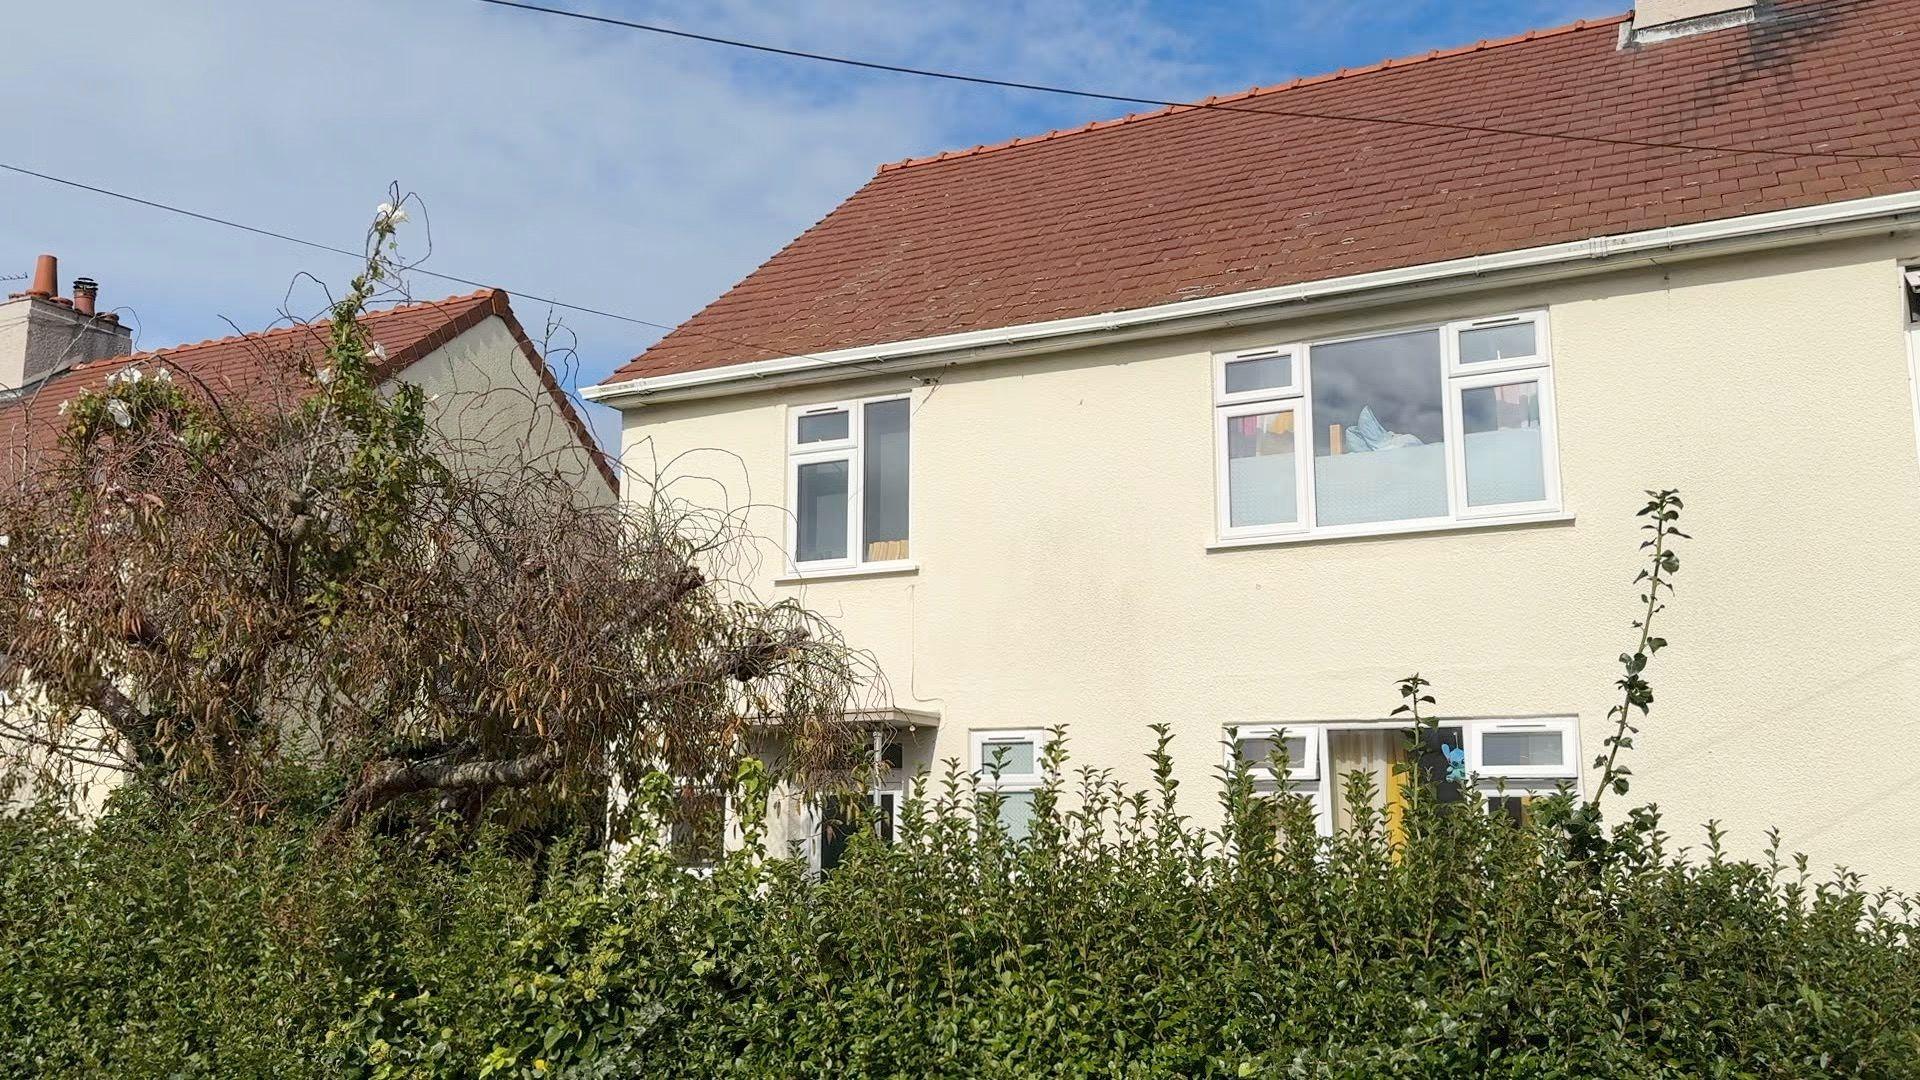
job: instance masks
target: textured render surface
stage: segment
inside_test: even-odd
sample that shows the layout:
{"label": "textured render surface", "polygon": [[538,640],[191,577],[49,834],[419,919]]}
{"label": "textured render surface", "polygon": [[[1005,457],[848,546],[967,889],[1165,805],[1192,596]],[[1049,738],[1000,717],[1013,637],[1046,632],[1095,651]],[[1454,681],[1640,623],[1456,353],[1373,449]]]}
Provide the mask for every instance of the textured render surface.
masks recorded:
{"label": "textured render surface", "polygon": [[520,330],[497,316],[481,321],[395,376],[398,381],[418,385],[429,395],[438,428],[448,440],[447,454],[469,457],[481,467],[504,461],[519,461],[557,470],[592,498],[612,501],[613,491],[605,482],[598,457],[581,437],[572,414],[553,398],[549,377],[531,363],[519,340]]}
{"label": "textured render surface", "polygon": [[[1650,269],[1423,304],[959,369],[914,394],[913,574],[774,587],[782,558],[769,544],[754,579],[765,593],[800,596],[881,659],[897,705],[942,713],[933,759],[966,758],[968,729],[1069,725],[1075,759],[1141,782],[1152,721],[1174,725],[1185,809],[1205,821],[1214,813],[1220,732],[1227,723],[1380,719],[1395,705],[1394,679],[1416,670],[1429,677],[1448,716],[1577,715],[1587,761],[1597,750],[1634,607],[1638,509],[1649,486],[1681,487],[1689,506],[1679,597],[1663,630],[1674,643],[1652,672],[1658,703],[1634,759],[1635,797],[1660,803],[1678,843],[1697,844],[1707,818],[1723,820],[1741,852],[1757,851],[1770,824],[1821,868],[1842,862],[1888,884],[1920,889],[1920,708],[1910,690],[1920,676],[1920,473],[1896,266],[1920,252],[1913,239],[1863,241]],[[1213,485],[1209,351],[1541,306],[1551,308],[1565,504],[1575,523],[1212,551]],[[664,464],[671,491],[699,501],[729,500],[766,537],[782,536],[785,406],[909,388],[906,379],[883,378],[721,400],[655,405],[626,414],[624,464],[648,475]]]}
{"label": "textured render surface", "polygon": [[[1287,111],[1287,117],[1184,108],[887,167],[837,209],[608,381],[1129,309],[1563,242],[1916,189],[1920,174],[1920,0],[1779,0],[1754,25],[1621,50],[1619,18],[1541,31],[1211,100],[1232,110]],[[1701,146],[1912,156],[1799,158],[1714,152]],[[1505,129],[1497,132],[1365,122],[1382,118]]]}

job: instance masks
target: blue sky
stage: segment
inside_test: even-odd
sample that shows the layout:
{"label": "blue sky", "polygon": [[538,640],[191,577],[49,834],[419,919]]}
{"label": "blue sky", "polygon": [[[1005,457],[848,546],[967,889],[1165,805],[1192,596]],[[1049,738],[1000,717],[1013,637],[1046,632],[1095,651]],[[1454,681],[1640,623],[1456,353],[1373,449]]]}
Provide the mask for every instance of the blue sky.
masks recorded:
{"label": "blue sky", "polygon": [[[901,77],[781,59],[454,0],[309,0],[305,2],[94,0],[85,6],[34,5],[11,21],[10,63],[0,68],[0,160],[344,247],[354,247],[391,180],[421,195],[432,226],[429,268],[670,325],[721,293],[867,179],[879,163],[1132,112],[1125,106]],[[935,0],[911,3],[598,2],[549,3],[806,50],[1180,101],[1618,11],[1618,3],[1561,0],[1347,4],[1289,0],[1216,4]],[[316,279],[337,285],[354,271],[348,260],[0,172],[0,275],[26,272],[41,250],[61,255],[63,279],[86,274],[102,281],[102,302],[138,325],[142,347],[159,347],[312,316],[326,304]],[[562,361],[572,385],[592,383],[657,338],[660,331],[516,300],[515,308],[536,338],[553,315],[578,348]],[[467,289],[423,277],[411,283],[414,296],[441,296]],[[405,253],[425,255],[427,231],[416,218]],[[610,413],[594,409],[603,439],[616,429]]]}

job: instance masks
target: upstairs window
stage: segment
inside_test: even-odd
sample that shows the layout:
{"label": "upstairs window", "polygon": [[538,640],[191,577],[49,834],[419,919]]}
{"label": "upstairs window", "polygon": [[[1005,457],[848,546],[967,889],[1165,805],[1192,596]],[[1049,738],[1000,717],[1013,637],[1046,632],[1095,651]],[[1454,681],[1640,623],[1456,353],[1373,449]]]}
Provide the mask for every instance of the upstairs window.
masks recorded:
{"label": "upstairs window", "polygon": [[789,462],[790,556],[797,570],[881,568],[907,563],[909,556],[910,401],[905,395],[793,409],[789,421]]}
{"label": "upstairs window", "polygon": [[1218,535],[1222,540],[1300,535],[1349,535],[1416,530],[1478,520],[1518,519],[1557,512],[1559,496],[1545,312],[1533,312],[1363,336],[1226,353],[1215,357]]}

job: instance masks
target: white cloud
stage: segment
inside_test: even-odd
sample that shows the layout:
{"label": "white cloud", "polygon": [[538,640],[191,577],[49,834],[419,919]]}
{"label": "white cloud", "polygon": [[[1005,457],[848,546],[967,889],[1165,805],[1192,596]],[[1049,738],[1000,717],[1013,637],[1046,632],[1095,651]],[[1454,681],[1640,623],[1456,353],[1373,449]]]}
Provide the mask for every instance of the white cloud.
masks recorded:
{"label": "white cloud", "polygon": [[[361,0],[306,5],[100,0],[81,9],[42,5],[12,22],[8,64],[0,66],[0,159],[345,247],[354,247],[392,179],[423,196],[435,243],[430,268],[673,324],[718,294],[866,180],[877,163],[997,135],[1024,101],[924,81],[846,71],[469,3],[384,4]],[[105,304],[131,306],[149,346],[222,334],[320,310],[324,297],[299,271],[336,284],[352,271],[347,260],[0,173],[0,273],[46,249],[62,255],[64,274],[100,278]],[[744,4],[607,7],[623,15],[806,47],[940,64],[993,56],[995,69],[1068,82],[1105,67],[1139,78],[1165,68],[1170,41],[1142,15],[1088,1],[1054,8],[1036,25],[1010,6],[951,3],[927,5],[760,7]],[[582,339],[580,383],[596,379],[659,336],[647,328],[562,313]],[[465,288],[421,279],[415,294],[441,295]],[[532,329],[545,320],[539,304],[515,304]],[[403,234],[418,254],[425,231],[418,221]]]}

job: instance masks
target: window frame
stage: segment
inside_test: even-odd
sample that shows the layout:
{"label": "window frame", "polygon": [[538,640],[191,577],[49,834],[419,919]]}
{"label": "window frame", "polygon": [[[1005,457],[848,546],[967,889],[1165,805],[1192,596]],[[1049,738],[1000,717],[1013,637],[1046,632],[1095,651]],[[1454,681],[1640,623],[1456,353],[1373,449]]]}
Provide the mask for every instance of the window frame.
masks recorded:
{"label": "window frame", "polygon": [[[1449,378],[1496,372],[1504,372],[1551,365],[1551,352],[1548,313],[1545,309],[1533,309],[1506,314],[1474,319],[1457,320],[1443,325],[1443,345]],[[1534,323],[1536,352],[1532,355],[1471,364],[1461,361],[1460,338],[1464,332],[1525,323]]]}
{"label": "window frame", "polygon": [[[1034,728],[1015,729],[977,729],[970,731],[970,757],[973,775],[985,786],[998,791],[1030,791],[1043,785],[1045,777],[1042,767],[1042,757],[1050,739],[1048,730]],[[1002,773],[996,777],[989,769],[991,762],[984,750],[989,744],[1017,742],[1031,742],[1034,748],[1034,767],[1031,773]]]}
{"label": "window frame", "polygon": [[[1303,737],[1307,744],[1310,760],[1303,765],[1290,760],[1285,781],[1290,782],[1317,782],[1320,778],[1320,765],[1325,756],[1324,726],[1316,729],[1314,725],[1259,723],[1229,726],[1223,762],[1231,769],[1235,750],[1246,739],[1263,739],[1282,740],[1290,734]],[[1258,779],[1273,781],[1279,779],[1264,759],[1257,761],[1247,757],[1246,762],[1250,773]]]}
{"label": "window frame", "polygon": [[[1216,474],[1216,535],[1228,539],[1252,536],[1297,534],[1308,531],[1307,503],[1310,498],[1311,447],[1306,444],[1305,400],[1296,396],[1273,399],[1235,402],[1217,406],[1214,411]],[[1231,465],[1228,442],[1230,421],[1244,417],[1288,411],[1293,417],[1296,496],[1295,522],[1236,526],[1232,522],[1231,487]]]}
{"label": "window frame", "polygon": [[[910,391],[789,407],[786,422],[786,555],[790,571],[796,575],[829,570],[883,571],[913,567],[912,559],[866,560],[864,535],[865,409],[870,405],[899,400],[909,401],[908,445],[909,477],[906,517],[910,553],[912,549],[914,486],[911,482],[913,434]],[[842,557],[802,561],[798,558],[800,521],[798,502],[800,470],[802,466],[842,461],[847,464],[847,553]],[[805,443],[798,441],[801,418],[844,410],[848,417],[847,438]]]}
{"label": "window frame", "polygon": [[[1467,724],[1464,731],[1467,751],[1466,765],[1470,776],[1486,780],[1515,779],[1535,780],[1544,779],[1558,780],[1576,777],[1579,771],[1577,737],[1574,722],[1571,718],[1539,718],[1541,719],[1482,721]],[[1555,732],[1561,736],[1561,760],[1557,765],[1544,766],[1524,765],[1486,766],[1483,755],[1484,738],[1487,734]]]}
{"label": "window frame", "polygon": [[[1563,512],[1550,326],[1546,309],[1528,309],[1501,314],[1442,322],[1429,322],[1212,354],[1216,542],[1298,538],[1303,539],[1387,535],[1509,520],[1526,521]],[[1427,331],[1435,332],[1438,338],[1448,511],[1445,515],[1329,526],[1318,525],[1312,438],[1313,351],[1315,347]],[[1539,382],[1543,500],[1471,508],[1466,501],[1466,455],[1460,399],[1463,390],[1526,381]],[[1232,417],[1292,410],[1295,433],[1297,520],[1289,523],[1233,526],[1227,429]],[[1459,335],[1464,331],[1529,322],[1535,326],[1536,354],[1465,366],[1459,362]],[[1231,394],[1225,391],[1226,365],[1242,360],[1284,354],[1293,357],[1293,385]]]}
{"label": "window frame", "polygon": [[[1276,397],[1295,396],[1300,393],[1304,364],[1303,345],[1283,344],[1241,350],[1217,355],[1214,367],[1214,379],[1215,405],[1224,405],[1261,401]],[[1286,386],[1236,392],[1229,392],[1226,387],[1226,370],[1233,364],[1253,360],[1277,358],[1281,356],[1289,357],[1291,382]]]}
{"label": "window frame", "polygon": [[[1452,495],[1453,517],[1458,520],[1471,521],[1523,516],[1552,512],[1561,506],[1557,458],[1552,449],[1557,443],[1557,425],[1553,407],[1554,396],[1550,368],[1542,367],[1507,367],[1450,377],[1447,382],[1450,408],[1446,410],[1448,424],[1447,439],[1458,448],[1458,453],[1448,452],[1450,481],[1455,489]],[[1543,474],[1543,498],[1539,500],[1474,506],[1469,503],[1463,400],[1465,391],[1534,381],[1539,386],[1541,458]]]}

